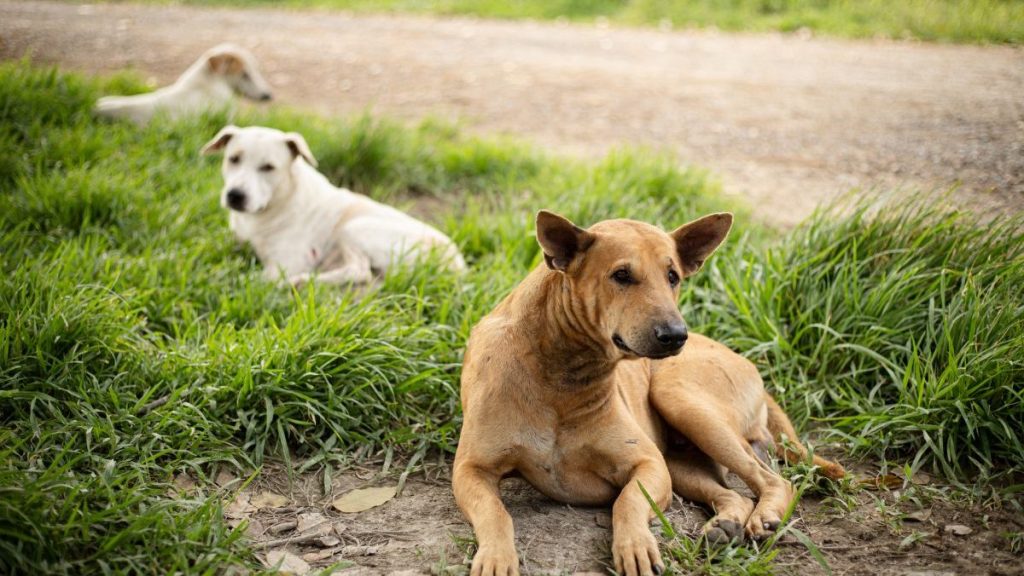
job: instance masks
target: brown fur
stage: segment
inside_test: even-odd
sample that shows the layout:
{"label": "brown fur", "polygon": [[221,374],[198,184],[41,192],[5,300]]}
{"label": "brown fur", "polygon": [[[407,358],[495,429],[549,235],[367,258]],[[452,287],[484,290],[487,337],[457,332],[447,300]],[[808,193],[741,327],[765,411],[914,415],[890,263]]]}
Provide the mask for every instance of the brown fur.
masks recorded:
{"label": "brown fur", "polygon": [[[669,235],[652,226],[629,220],[604,221],[584,231],[558,215],[540,212],[537,233],[546,260],[474,328],[466,349],[461,392],[464,420],[452,475],[456,501],[474,527],[479,545],[471,575],[519,574],[512,522],[500,499],[499,481],[517,472],[551,498],[574,504],[613,503],[613,556],[617,572],[631,575],[661,572],[661,556],[647,523],[654,513],[638,487],[641,483],[660,508],[669,506],[672,491],[710,507],[717,513],[704,529],[710,539],[721,540],[739,536],[764,537],[778,526],[793,497],[792,486],[756,457],[751,443],[769,443],[788,435],[796,457],[805,454],[787,417],[765,392],[758,372],[750,362],[709,338],[692,334],[680,352],[668,334],[682,326],[673,274],[692,275],[725,237],[733,219],[730,214],[716,214],[688,223]],[[738,473],[759,498],[757,504],[725,487],[725,469]],[[816,458],[831,476],[842,475],[842,467]]]}
{"label": "brown fur", "polygon": [[208,66],[213,72],[226,75],[231,74],[239,74],[244,71],[245,65],[243,61],[236,55],[229,53],[222,53],[208,57]]}

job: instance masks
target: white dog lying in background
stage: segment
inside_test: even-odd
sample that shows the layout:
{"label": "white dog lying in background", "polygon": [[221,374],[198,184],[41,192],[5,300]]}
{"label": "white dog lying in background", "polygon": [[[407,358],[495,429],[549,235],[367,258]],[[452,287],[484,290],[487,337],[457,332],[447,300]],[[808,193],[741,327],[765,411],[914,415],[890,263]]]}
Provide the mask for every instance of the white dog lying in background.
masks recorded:
{"label": "white dog lying in background", "polygon": [[267,128],[226,126],[202,148],[203,155],[224,151],[222,172],[225,183],[221,196],[221,206],[230,209],[230,226],[238,238],[251,244],[264,266],[267,279],[277,279],[283,274],[292,285],[301,285],[315,276],[319,281],[337,284],[368,282],[397,262],[409,262],[434,249],[448,260],[450,270],[463,270],[465,264],[456,246],[444,233],[398,210],[351,191],[335,187],[314,168],[316,162],[301,134]]}
{"label": "white dog lying in background", "polygon": [[271,89],[258,70],[255,59],[247,50],[231,44],[221,44],[209,50],[182,74],[173,84],[150,93],[128,96],[109,96],[98,99],[95,110],[101,116],[127,119],[144,126],[156,113],[161,112],[172,118],[179,118],[226,106],[236,92],[251,99],[266,101],[272,98]]}

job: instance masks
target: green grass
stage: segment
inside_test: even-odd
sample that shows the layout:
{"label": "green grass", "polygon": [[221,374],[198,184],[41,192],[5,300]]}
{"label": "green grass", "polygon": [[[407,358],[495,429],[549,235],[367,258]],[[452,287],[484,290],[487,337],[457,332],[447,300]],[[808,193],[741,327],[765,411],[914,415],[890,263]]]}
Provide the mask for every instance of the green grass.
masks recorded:
{"label": "green grass", "polygon": [[[681,170],[671,158],[643,150],[623,150],[593,164],[553,157],[518,142],[468,138],[455,126],[428,121],[411,128],[367,116],[332,121],[287,111],[240,112],[235,123],[270,125],[302,132],[332,180],[423,214],[458,241],[472,268],[464,278],[451,277],[435,264],[391,274],[379,289],[364,296],[325,286],[293,293],[263,281],[254,254],[235,244],[218,203],[218,162],[198,157],[198,150],[229,118],[217,114],[178,123],[156,122],[146,129],[93,120],[89,108],[102,90],[139,88],[132,76],[99,81],[16,63],[0,64],[0,285],[0,573],[202,573],[253,561],[244,541],[221,520],[219,499],[210,491],[185,500],[167,497],[173,475],[184,470],[203,481],[222,465],[249,472],[269,457],[305,467],[346,463],[356,454],[398,453],[402,457],[453,450],[459,426],[458,385],[461,351],[470,328],[539,261],[531,223],[537,208],[553,208],[584,224],[624,215],[671,227],[702,213],[731,208],[699,171]],[[798,420],[823,419],[822,433],[840,437],[854,453],[932,469],[952,477],[1022,472],[1024,319],[1021,219],[979,228],[968,218],[926,209],[924,201],[872,215],[862,207],[846,214],[824,212],[782,239],[754,227],[740,208],[736,234],[684,292],[684,312],[690,323],[757,360],[771,386]],[[744,563],[768,562],[767,553],[734,553]]]}
{"label": "green grass", "polygon": [[[315,7],[371,12],[391,11],[447,15],[468,15],[495,18],[520,19],[564,19],[587,22],[602,18],[619,24],[688,27],[713,27],[733,31],[778,31],[789,32],[804,28],[827,35],[846,37],[887,37],[970,43],[1024,43],[1024,3],[1019,0],[624,0],[438,0],[287,0],[284,4],[294,7]],[[190,4],[262,6],[281,4],[268,0],[174,0]]]}
{"label": "green grass", "polygon": [[982,225],[970,216],[943,211],[932,195],[898,206],[888,206],[874,214],[867,202],[819,213],[775,246],[736,266],[719,259],[699,300],[705,303],[703,320],[723,339],[760,362],[770,386],[785,399],[790,415],[827,416],[829,426],[856,450],[876,454],[913,454],[913,461],[938,470],[950,478],[1001,469],[1004,463],[1024,463],[1024,296],[1018,283],[1024,279],[1024,221],[1020,214]]}

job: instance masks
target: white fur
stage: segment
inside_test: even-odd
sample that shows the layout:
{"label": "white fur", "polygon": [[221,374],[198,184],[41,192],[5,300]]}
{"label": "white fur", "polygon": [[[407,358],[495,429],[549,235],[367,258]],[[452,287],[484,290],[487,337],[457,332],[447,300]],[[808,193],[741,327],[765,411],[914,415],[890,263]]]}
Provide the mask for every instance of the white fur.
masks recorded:
{"label": "white fur", "polygon": [[156,113],[163,113],[175,119],[227,106],[236,92],[253,100],[269,100],[272,95],[270,86],[259,72],[255,59],[247,50],[231,44],[221,44],[209,50],[186,70],[173,84],[150,93],[131,96],[110,96],[99,98],[95,108],[96,113],[104,117],[128,119],[141,126],[147,124]]}
{"label": "white fur", "polygon": [[[332,184],[312,166],[315,162],[302,135],[260,127],[240,128],[230,125],[221,130],[203,149],[204,154],[224,151],[222,170],[225,184],[221,196],[221,205],[230,209],[230,226],[238,239],[251,244],[265,267],[268,279],[286,278],[292,285],[300,285],[315,276],[319,281],[338,284],[367,282],[397,263],[411,263],[425,252],[437,250],[447,258],[452,271],[464,270],[465,264],[455,244],[440,231],[396,209]],[[245,199],[232,206],[231,195]]]}

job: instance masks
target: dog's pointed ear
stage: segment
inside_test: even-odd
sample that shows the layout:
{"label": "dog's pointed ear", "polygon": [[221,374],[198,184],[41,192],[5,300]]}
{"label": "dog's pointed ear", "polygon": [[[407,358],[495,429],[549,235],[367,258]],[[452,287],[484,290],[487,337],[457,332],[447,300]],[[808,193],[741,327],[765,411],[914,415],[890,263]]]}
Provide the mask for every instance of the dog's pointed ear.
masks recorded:
{"label": "dog's pointed ear", "polygon": [[237,134],[240,129],[234,125],[228,125],[221,129],[209,142],[205,144],[200,153],[203,155],[210,155],[221,151],[227,145],[231,138]]}
{"label": "dog's pointed ear", "polygon": [[683,225],[671,233],[686,276],[696,273],[702,266],[705,261],[715,250],[727,236],[733,221],[733,215],[729,213],[715,213],[703,217]]}
{"label": "dog's pointed ear", "polygon": [[545,262],[550,269],[564,272],[575,257],[585,251],[594,242],[594,234],[580,228],[567,219],[548,210],[540,210],[536,218],[537,238],[544,255]]}
{"label": "dog's pointed ear", "polygon": [[293,154],[293,158],[301,156],[308,163],[313,167],[317,167],[317,162],[303,136],[296,132],[290,132],[285,135],[285,142]]}
{"label": "dog's pointed ear", "polygon": [[238,56],[229,52],[221,52],[212,55],[207,58],[207,65],[211,72],[218,74],[226,74],[239,72],[244,68],[244,64]]}

